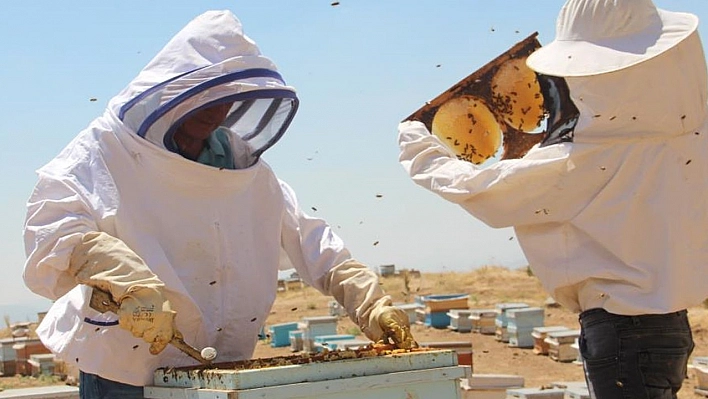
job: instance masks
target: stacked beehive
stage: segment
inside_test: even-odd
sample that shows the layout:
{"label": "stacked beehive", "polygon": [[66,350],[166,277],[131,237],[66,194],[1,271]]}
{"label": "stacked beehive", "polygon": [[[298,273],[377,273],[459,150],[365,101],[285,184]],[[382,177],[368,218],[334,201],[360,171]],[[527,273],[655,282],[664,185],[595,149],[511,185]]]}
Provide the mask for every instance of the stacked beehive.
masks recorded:
{"label": "stacked beehive", "polygon": [[564,326],[543,326],[534,328],[531,334],[534,339],[534,346],[533,350],[535,354],[542,355],[548,355],[549,344],[544,340],[549,332],[564,331],[570,329]]}
{"label": "stacked beehive", "polygon": [[568,330],[552,332],[548,333],[545,339],[549,346],[548,350],[548,354],[551,359],[561,362],[571,362],[576,360],[578,356],[578,350],[573,345],[580,334],[580,330],[574,329],[576,330]]}
{"label": "stacked beehive", "polygon": [[517,389],[508,389],[506,398],[509,399],[564,399],[566,389],[560,388],[551,388],[547,389],[541,388],[521,388]]}
{"label": "stacked beehive", "polygon": [[689,368],[693,370],[695,377],[695,393],[704,396],[708,397],[708,357],[694,357],[694,358],[689,366]]}
{"label": "stacked beehive", "polygon": [[483,334],[490,335],[494,335],[496,331],[496,326],[495,322],[497,314],[496,309],[473,309],[470,311],[470,315],[471,331]]}
{"label": "stacked beehive", "polygon": [[[446,294],[444,295],[429,295],[417,298],[417,300],[424,305],[424,310],[419,309],[416,311],[418,315],[417,322],[435,328],[447,328],[450,324],[450,317],[447,313],[453,309],[468,309],[468,304],[469,294]],[[421,323],[421,315],[423,319]]]}
{"label": "stacked beehive", "polygon": [[544,322],[544,312],[542,308],[538,307],[528,307],[524,308],[509,309],[507,312],[507,330],[509,341],[509,346],[523,348],[532,348],[534,344],[532,333],[534,328],[543,326]]}
{"label": "stacked beehive", "polygon": [[303,331],[302,339],[303,347],[303,351],[308,352],[315,352],[316,348],[314,344],[314,341],[317,336],[330,335],[337,335],[336,329],[338,320],[337,316],[316,316],[314,317],[305,317],[298,325],[298,329]]}
{"label": "stacked beehive", "polygon": [[505,342],[509,342],[508,334],[507,329],[508,324],[507,315],[507,311],[511,309],[525,308],[530,306],[525,303],[500,303],[496,305],[496,309],[497,315],[495,321],[496,329],[495,336],[498,341]]}
{"label": "stacked beehive", "polygon": [[450,319],[450,322],[448,328],[454,331],[461,332],[470,332],[472,328],[470,316],[472,312],[468,309],[451,309],[447,314]]}
{"label": "stacked beehive", "polygon": [[291,344],[289,332],[293,331],[298,329],[298,322],[290,322],[286,323],[274,324],[269,327],[270,343],[272,347],[282,347],[287,346]]}

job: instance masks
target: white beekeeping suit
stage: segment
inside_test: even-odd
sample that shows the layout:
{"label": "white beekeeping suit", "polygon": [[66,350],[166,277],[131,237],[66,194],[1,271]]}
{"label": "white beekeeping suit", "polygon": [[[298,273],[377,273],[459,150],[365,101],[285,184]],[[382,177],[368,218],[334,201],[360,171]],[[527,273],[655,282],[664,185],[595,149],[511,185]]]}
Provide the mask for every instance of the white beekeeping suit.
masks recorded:
{"label": "white beekeeping suit", "polygon": [[[454,154],[419,121],[406,121],[399,125],[400,162],[416,183],[458,205],[492,227],[514,226],[520,244],[536,276],[560,303],[575,311],[597,308],[624,315],[667,313],[698,304],[708,296],[708,286],[702,279],[708,270],[708,146],[706,65],[694,15],[657,11],[651,2],[611,2],[618,7],[636,5],[645,15],[616,15],[582,25],[575,18],[581,10],[565,9],[567,20],[559,19],[558,40],[529,57],[528,65],[538,73],[564,77],[580,114],[573,141],[536,147],[521,159],[503,160],[483,169],[455,158]],[[644,26],[621,37],[597,38],[589,36],[633,29]],[[609,43],[618,49],[599,53]],[[556,57],[544,57],[553,51]],[[577,29],[566,34],[565,29]]]}
{"label": "white beekeeping suit", "polygon": [[[278,178],[259,156],[282,136],[297,109],[296,90],[286,85],[272,61],[261,55],[255,43],[244,34],[239,20],[229,11],[209,11],[190,22],[154,58],[122,92],[111,100],[104,114],[92,122],[57,157],[38,170],[39,180],[29,202],[24,239],[28,256],[24,274],[26,285],[36,293],[56,301],[37,332],[48,348],[83,371],[114,381],[140,386],[152,383],[153,372],[157,367],[193,365],[194,361],[166,343],[179,330],[185,341],[199,348],[209,346],[217,348],[220,362],[250,358],[276,295],[278,267],[283,252],[306,283],[336,298],[371,339],[380,339],[399,315],[407,320],[405,313],[393,307],[378,286],[375,274],[354,259],[325,221],[303,214],[292,189]],[[218,130],[231,152],[234,168],[219,168],[195,162],[180,155],[173,136],[184,119],[205,108],[222,104],[233,104]],[[88,307],[91,286],[109,290],[116,300],[134,301],[137,310],[146,296],[165,320],[158,329],[128,328],[114,313],[100,313]],[[164,338],[156,348],[148,335],[154,333]],[[137,330],[146,341],[133,337]]]}

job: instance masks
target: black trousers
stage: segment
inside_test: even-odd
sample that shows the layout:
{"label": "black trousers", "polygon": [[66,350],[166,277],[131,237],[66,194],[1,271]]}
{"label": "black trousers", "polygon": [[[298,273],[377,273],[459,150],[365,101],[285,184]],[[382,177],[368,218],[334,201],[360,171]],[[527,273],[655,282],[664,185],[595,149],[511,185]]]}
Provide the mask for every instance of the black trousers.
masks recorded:
{"label": "black trousers", "polygon": [[694,344],[686,310],[667,314],[624,316],[609,313],[603,309],[590,309],[580,314],[581,334],[579,338],[579,346],[589,390],[593,399],[675,399],[687,374],[687,362],[694,348]]}

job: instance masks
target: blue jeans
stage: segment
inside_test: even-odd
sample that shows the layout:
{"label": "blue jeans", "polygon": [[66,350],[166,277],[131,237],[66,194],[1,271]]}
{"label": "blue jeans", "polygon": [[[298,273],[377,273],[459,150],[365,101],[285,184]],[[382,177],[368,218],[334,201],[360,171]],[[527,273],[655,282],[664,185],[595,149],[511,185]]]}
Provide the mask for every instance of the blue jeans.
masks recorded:
{"label": "blue jeans", "polygon": [[674,399],[687,375],[687,364],[694,347],[691,330],[685,310],[668,314],[624,316],[609,313],[603,309],[590,309],[580,314],[581,333],[579,339],[579,346],[583,361],[587,383],[593,399],[619,399],[623,398],[640,399]]}
{"label": "blue jeans", "polygon": [[93,374],[85,373],[81,371],[79,381],[80,399],[117,399],[121,398],[130,399],[143,399],[143,387],[126,384],[108,380]]}

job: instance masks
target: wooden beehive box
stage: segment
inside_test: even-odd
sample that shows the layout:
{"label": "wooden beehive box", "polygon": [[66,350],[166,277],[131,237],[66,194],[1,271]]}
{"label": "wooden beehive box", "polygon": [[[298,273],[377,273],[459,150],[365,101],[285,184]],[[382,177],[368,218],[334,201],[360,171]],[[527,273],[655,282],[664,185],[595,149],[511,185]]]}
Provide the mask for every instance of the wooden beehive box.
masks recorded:
{"label": "wooden beehive box", "polygon": [[272,347],[284,347],[290,345],[290,338],[289,334],[290,332],[298,329],[298,322],[289,322],[287,323],[283,323],[271,325],[269,329],[270,338]]}
{"label": "wooden beehive box", "polygon": [[583,360],[582,355],[580,352],[579,341],[579,337],[576,337],[573,344],[571,344],[571,347],[576,350],[577,355],[575,361],[574,359],[572,363],[581,365],[583,364]]}
{"label": "wooden beehive box", "polygon": [[544,310],[539,307],[525,307],[523,308],[518,308],[508,309],[506,313],[507,321],[507,327],[512,325],[516,327],[517,331],[521,329],[529,329],[531,330],[536,327],[543,326],[544,320]]}
{"label": "wooden beehive box", "polygon": [[471,371],[473,368],[473,345],[471,341],[430,341],[426,342],[419,342],[420,348],[438,349],[451,350],[455,351],[458,357],[458,364],[461,365],[469,366]]}
{"label": "wooden beehive box", "polygon": [[548,332],[545,341],[549,344],[548,354],[551,359],[561,362],[571,362],[576,360],[578,356],[578,350],[572,346],[578,336],[579,338],[580,330],[566,330],[564,331]]}
{"label": "wooden beehive box", "polygon": [[575,386],[566,388],[565,393],[564,399],[591,399],[590,394],[587,386]]}
{"label": "wooden beehive box", "polygon": [[461,332],[470,332],[472,327],[470,317],[471,311],[468,309],[452,309],[446,313],[450,320],[448,328],[454,331]]}
{"label": "wooden beehive box", "polygon": [[689,367],[693,372],[695,376],[695,389],[701,390],[708,391],[708,357],[694,357]]}
{"label": "wooden beehive box", "polygon": [[524,348],[534,348],[534,340],[532,334],[532,329],[528,328],[518,328],[512,324],[507,327],[507,333],[508,345],[509,347]]}
{"label": "wooden beehive box", "polygon": [[450,324],[450,318],[447,311],[437,311],[433,312],[426,309],[425,316],[425,325],[431,327],[441,329],[447,328]]}
{"label": "wooden beehive box", "polygon": [[304,331],[300,330],[289,331],[290,346],[290,350],[293,352],[298,352],[303,350],[303,332]]}
{"label": "wooden beehive box", "polygon": [[57,385],[53,386],[46,386],[22,388],[6,389],[0,391],[0,398],[13,398],[17,399],[21,398],[28,399],[80,399],[79,388],[75,386],[61,385]]}
{"label": "wooden beehive box", "polygon": [[534,328],[532,332],[532,336],[534,339],[534,344],[533,353],[541,355],[548,355],[549,344],[545,340],[547,333],[552,332],[562,331],[569,330],[569,328],[562,326],[543,326]]}
{"label": "wooden beehive box", "polygon": [[520,388],[516,389],[507,389],[507,399],[563,399],[565,394],[565,389],[559,388],[550,388],[546,389],[542,388]]}
{"label": "wooden beehive box", "polygon": [[507,312],[507,329],[509,346],[523,348],[532,348],[534,345],[534,340],[532,334],[533,328],[543,326],[544,322],[544,310],[539,307],[526,307],[522,308],[509,309]]}
{"label": "wooden beehive box", "polygon": [[314,340],[317,336],[328,335],[337,335],[336,327],[337,328],[338,317],[334,316],[315,316],[313,317],[304,317],[298,325],[298,329],[303,330],[303,350],[306,352],[313,352],[317,349],[314,346]]}
{"label": "wooden beehive box", "polygon": [[470,309],[470,316],[471,330],[482,334],[491,335],[495,334],[496,330],[495,320],[497,313],[495,309]]}
{"label": "wooden beehive box", "polygon": [[500,303],[496,305],[497,315],[495,321],[496,328],[495,335],[496,340],[503,342],[509,342],[508,334],[507,329],[508,323],[507,312],[511,309],[525,308],[529,306],[528,304],[524,303]]}
{"label": "wooden beehive box", "polygon": [[442,294],[440,295],[428,295],[423,297],[424,304],[427,312],[445,312],[445,313],[451,309],[468,309],[468,304],[469,294]]}
{"label": "wooden beehive box", "polygon": [[359,339],[355,338],[353,339],[346,339],[334,341],[331,344],[331,349],[340,350],[357,350],[372,344],[372,341],[365,339]]}
{"label": "wooden beehive box", "polygon": [[425,324],[426,320],[426,312],[424,308],[419,308],[415,310],[416,318],[416,324],[423,325]]}
{"label": "wooden beehive box", "polygon": [[461,380],[460,386],[463,399],[506,399],[506,390],[514,388],[522,388],[524,385],[524,377],[516,375],[488,374],[472,374],[471,377]]}
{"label": "wooden beehive box", "polygon": [[[313,361],[309,363],[278,365],[266,366],[253,369],[240,369],[239,362],[216,364],[212,367],[172,368],[162,368],[155,371],[152,386],[145,387],[145,397],[152,399],[162,398],[195,397],[254,399],[258,398],[281,399],[307,398],[356,399],[393,398],[414,397],[424,399],[459,398],[459,380],[470,375],[467,367],[458,366],[455,352],[447,350],[435,350],[357,358],[345,358],[333,361]],[[278,361],[292,357],[257,360]],[[212,396],[200,396],[201,392]]]}
{"label": "wooden beehive box", "polygon": [[337,343],[341,341],[350,341],[356,338],[354,335],[346,334],[336,334],[334,335],[321,335],[314,338],[313,347],[316,352],[320,352],[324,350],[335,350],[338,348]]}

